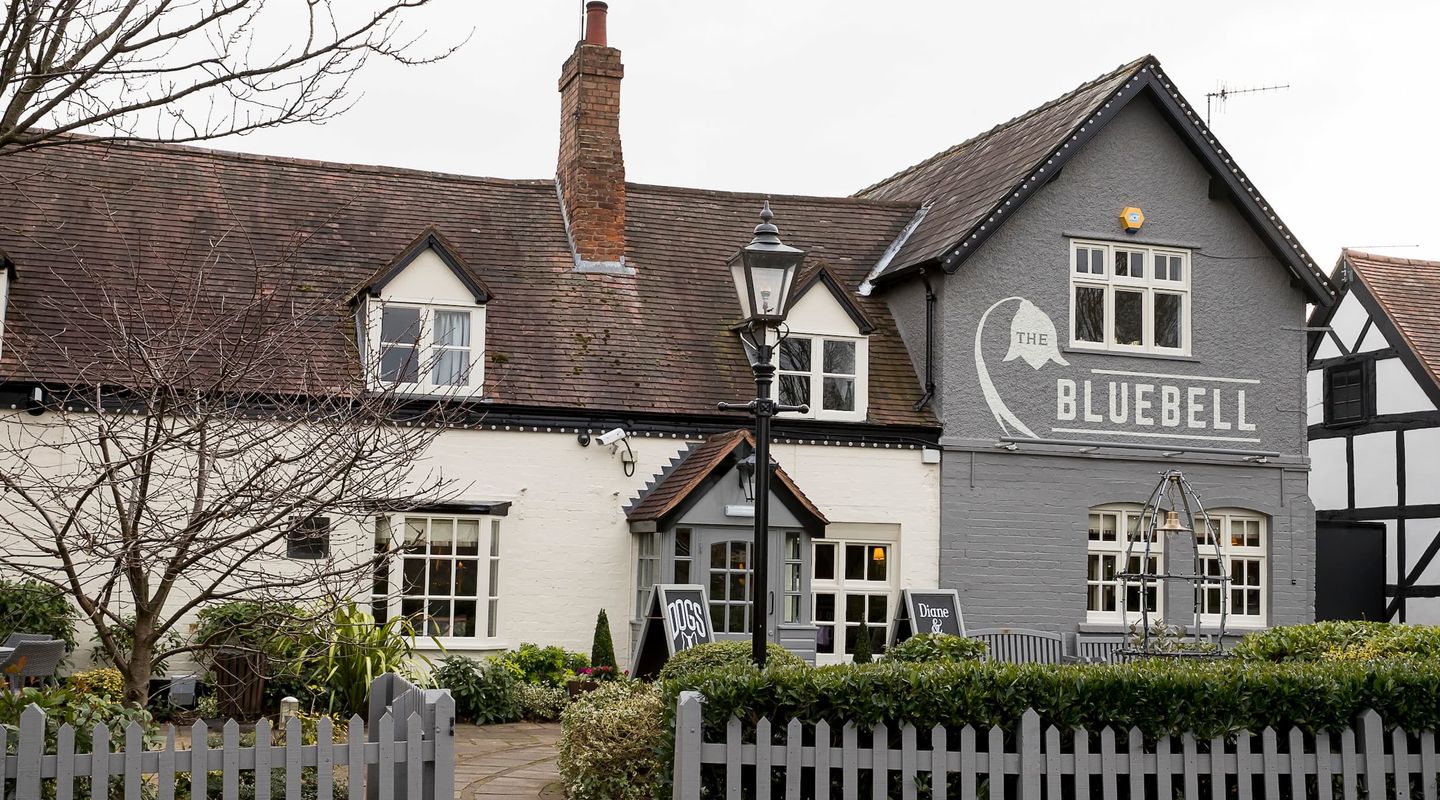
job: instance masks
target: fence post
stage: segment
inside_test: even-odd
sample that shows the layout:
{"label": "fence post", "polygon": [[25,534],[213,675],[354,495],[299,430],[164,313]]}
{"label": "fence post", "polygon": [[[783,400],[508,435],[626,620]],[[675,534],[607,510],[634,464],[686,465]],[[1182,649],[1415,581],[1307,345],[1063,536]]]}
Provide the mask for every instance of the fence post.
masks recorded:
{"label": "fence post", "polygon": [[454,758],[455,706],[454,701],[448,690],[438,690],[432,706],[433,722],[431,733],[435,743],[434,761],[427,766],[433,771],[433,781],[427,781],[427,787],[431,787],[432,793],[428,800],[450,800],[455,796],[454,789],[455,762]]}
{"label": "fence post", "polygon": [[1043,771],[1041,760],[1041,744],[1042,738],[1039,714],[1032,708],[1028,708],[1021,717],[1017,740],[1017,748],[1019,755],[1020,778],[1018,783],[1020,800],[1040,800],[1040,777]]}
{"label": "fence post", "polygon": [[703,711],[703,695],[694,691],[683,691],[678,698],[675,728],[675,749],[672,779],[672,800],[696,800],[700,797],[701,751]]}
{"label": "fence post", "polygon": [[[20,727],[17,751],[16,781],[15,785],[16,797],[27,798],[40,798],[40,785],[41,761],[45,740],[46,714],[34,703],[28,705],[20,715]],[[4,754],[0,752],[0,763],[3,763]],[[1,778],[4,770],[0,770]]]}
{"label": "fence post", "polygon": [[1372,709],[1361,713],[1357,725],[1363,751],[1363,768],[1366,779],[1369,798],[1383,798],[1386,794],[1386,775],[1384,767],[1383,723],[1378,713]]}

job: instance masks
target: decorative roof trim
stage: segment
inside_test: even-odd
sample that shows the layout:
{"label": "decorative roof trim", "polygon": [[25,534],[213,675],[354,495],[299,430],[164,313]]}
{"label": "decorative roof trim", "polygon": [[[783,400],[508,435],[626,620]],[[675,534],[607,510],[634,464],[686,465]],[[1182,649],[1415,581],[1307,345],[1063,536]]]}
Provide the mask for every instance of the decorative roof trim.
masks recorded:
{"label": "decorative roof trim", "polygon": [[477,305],[483,305],[493,299],[494,295],[474,271],[458,254],[455,247],[433,226],[429,226],[371,281],[357,290],[352,300],[363,294],[378,296],[386,285],[400,274],[417,258],[424,252],[432,250],[473,295]]}
{"label": "decorative roof trim", "polygon": [[[1132,101],[1148,88],[1171,119],[1172,125],[1183,134],[1191,148],[1228,187],[1237,204],[1274,253],[1306,287],[1313,301],[1323,306],[1333,305],[1339,293],[1222,147],[1152,57],[1148,57],[1118,91],[1108,97],[1017,184],[1004,199],[998,202],[985,219],[973,227],[939,260],[943,271],[952,275],[970,255],[1039,189],[1057,176],[1066,163]],[[873,286],[922,269],[926,262],[919,262],[868,280]]]}
{"label": "decorative roof trim", "polygon": [[854,323],[862,335],[868,335],[874,331],[875,326],[858,306],[851,300],[840,279],[830,269],[828,265],[821,265],[804,277],[792,293],[790,303],[792,309],[806,293],[818,283],[824,284]]}

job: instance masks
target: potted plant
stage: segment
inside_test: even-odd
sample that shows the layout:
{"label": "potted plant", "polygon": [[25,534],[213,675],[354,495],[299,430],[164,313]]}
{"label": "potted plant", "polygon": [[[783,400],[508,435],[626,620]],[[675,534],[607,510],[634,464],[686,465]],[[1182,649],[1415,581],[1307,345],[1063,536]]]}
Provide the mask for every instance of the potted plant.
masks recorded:
{"label": "potted plant", "polygon": [[621,674],[618,668],[614,651],[613,642],[606,611],[602,608],[598,614],[593,640],[590,666],[581,669],[574,680],[567,681],[566,687],[573,699],[583,693],[593,691],[603,682],[617,679]]}

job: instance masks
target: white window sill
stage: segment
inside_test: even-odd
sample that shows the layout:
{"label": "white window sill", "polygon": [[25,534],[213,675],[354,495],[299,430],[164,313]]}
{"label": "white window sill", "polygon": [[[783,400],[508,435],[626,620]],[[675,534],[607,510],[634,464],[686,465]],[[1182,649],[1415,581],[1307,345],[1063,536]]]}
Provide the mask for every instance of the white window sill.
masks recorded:
{"label": "white window sill", "polygon": [[507,641],[497,638],[471,637],[432,637],[420,635],[416,637],[416,650],[427,653],[439,653],[442,649],[448,653],[478,651],[509,650],[510,646]]}
{"label": "white window sill", "polygon": [[1094,348],[1071,345],[1063,348],[1063,352],[1067,354],[1076,354],[1114,356],[1152,360],[1174,361],[1200,363],[1201,359],[1192,355],[1124,350],[1111,350],[1103,348]]}
{"label": "white window sill", "polygon": [[[1115,622],[1087,621],[1077,625],[1076,631],[1083,634],[1129,634],[1130,626]],[[1250,633],[1267,629],[1269,625],[1263,622],[1251,621],[1237,622],[1227,618],[1226,631],[1227,635]],[[1218,623],[1213,621],[1201,621],[1201,635],[1218,633]]]}

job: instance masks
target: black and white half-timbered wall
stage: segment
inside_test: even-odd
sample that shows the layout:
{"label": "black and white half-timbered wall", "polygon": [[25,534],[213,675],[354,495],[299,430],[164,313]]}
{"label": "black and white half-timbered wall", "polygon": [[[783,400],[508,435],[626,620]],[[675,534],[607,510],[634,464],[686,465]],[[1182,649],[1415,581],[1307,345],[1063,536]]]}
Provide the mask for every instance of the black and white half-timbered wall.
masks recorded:
{"label": "black and white half-timbered wall", "polygon": [[1308,382],[1308,425],[1312,463],[1311,494],[1317,509],[1317,616],[1324,618],[1363,618],[1435,624],[1440,618],[1440,433],[1440,262],[1386,257],[1346,249],[1339,259],[1333,278],[1344,287],[1341,302],[1312,314]]}

